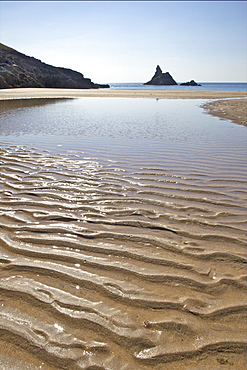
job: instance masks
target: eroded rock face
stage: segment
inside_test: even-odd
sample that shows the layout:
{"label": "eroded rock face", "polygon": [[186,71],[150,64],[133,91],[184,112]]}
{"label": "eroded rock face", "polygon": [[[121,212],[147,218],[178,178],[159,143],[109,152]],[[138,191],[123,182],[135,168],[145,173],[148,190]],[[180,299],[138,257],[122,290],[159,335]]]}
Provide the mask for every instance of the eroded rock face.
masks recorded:
{"label": "eroded rock face", "polygon": [[190,81],[185,83],[181,83],[180,86],[201,86],[201,85],[197,83],[193,80]]}
{"label": "eroded rock face", "polygon": [[74,88],[78,89],[101,88],[106,88],[110,87],[109,85],[95,84],[89,78],[85,78],[81,73],[68,69],[59,67],[55,67],[42,62],[34,57],[30,57],[0,43],[0,89],[9,88],[20,88],[31,87],[35,88],[39,87],[52,88]]}
{"label": "eroded rock face", "polygon": [[176,81],[173,78],[170,74],[169,72],[163,73],[159,65],[157,65],[155,74],[154,75],[151,80],[143,84],[146,85],[177,85]]}

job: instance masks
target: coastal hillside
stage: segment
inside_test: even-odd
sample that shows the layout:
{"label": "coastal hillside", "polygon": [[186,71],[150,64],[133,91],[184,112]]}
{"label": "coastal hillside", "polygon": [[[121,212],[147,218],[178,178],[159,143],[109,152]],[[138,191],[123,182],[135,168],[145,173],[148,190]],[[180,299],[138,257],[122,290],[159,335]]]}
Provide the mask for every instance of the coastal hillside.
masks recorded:
{"label": "coastal hillside", "polygon": [[0,89],[13,88],[56,88],[87,89],[108,88],[109,85],[94,84],[89,78],[85,78],[82,74],[73,70],[59,67],[55,67],[42,62],[42,61],[19,52],[5,45],[0,43]]}

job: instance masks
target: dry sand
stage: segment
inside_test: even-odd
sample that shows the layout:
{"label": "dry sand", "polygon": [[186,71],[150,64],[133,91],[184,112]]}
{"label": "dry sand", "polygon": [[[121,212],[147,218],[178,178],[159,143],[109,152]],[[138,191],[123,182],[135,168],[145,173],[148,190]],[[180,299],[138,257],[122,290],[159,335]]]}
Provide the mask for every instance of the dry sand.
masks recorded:
{"label": "dry sand", "polygon": [[55,97],[64,98],[69,97],[73,98],[86,97],[107,97],[111,98],[115,97],[124,98],[141,98],[176,99],[217,99],[232,98],[247,97],[247,92],[218,91],[169,91],[145,90],[147,91],[139,90],[121,90],[99,89],[65,89],[43,88],[20,88],[18,89],[4,89],[0,90],[0,99],[10,99],[33,98],[57,98]]}

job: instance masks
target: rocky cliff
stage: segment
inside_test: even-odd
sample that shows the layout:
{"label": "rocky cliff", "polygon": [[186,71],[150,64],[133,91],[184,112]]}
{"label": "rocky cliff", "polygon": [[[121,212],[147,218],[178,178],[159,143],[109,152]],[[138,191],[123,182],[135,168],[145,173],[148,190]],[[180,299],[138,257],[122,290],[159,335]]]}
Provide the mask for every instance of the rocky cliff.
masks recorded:
{"label": "rocky cliff", "polygon": [[89,78],[85,78],[81,73],[66,68],[56,67],[46,64],[37,59],[25,55],[5,45],[0,44],[0,89],[9,88],[18,88],[31,87],[35,88],[39,87],[54,88],[91,89],[100,88],[109,88],[109,85],[94,84]]}
{"label": "rocky cliff", "polygon": [[175,81],[169,73],[170,72],[163,73],[159,65],[157,65],[155,74],[154,75],[151,80],[143,84],[146,85],[177,85],[176,81]]}

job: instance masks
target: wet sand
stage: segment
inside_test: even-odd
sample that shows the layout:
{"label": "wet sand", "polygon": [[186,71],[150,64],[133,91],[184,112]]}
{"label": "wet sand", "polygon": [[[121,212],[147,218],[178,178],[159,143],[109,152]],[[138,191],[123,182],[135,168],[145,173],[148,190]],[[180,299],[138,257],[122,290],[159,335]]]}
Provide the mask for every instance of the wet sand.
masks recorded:
{"label": "wet sand", "polygon": [[226,368],[245,369],[246,311],[246,211],[245,207],[246,185],[242,168],[234,154],[229,157],[222,156],[222,164],[214,169],[208,163],[208,158],[198,159],[186,171],[183,158],[174,158],[169,171],[162,166],[150,167],[138,165],[129,170],[118,163],[107,160],[101,163],[95,159],[77,159],[77,154],[72,152],[69,158],[17,147],[1,149],[0,249],[1,253],[0,299],[1,352],[12,363],[19,361],[19,369],[24,370],[36,363],[46,369],[156,369],[217,369],[224,364]]}
{"label": "wet sand", "polygon": [[210,114],[214,116],[216,116],[222,119],[227,119],[232,121],[235,123],[247,126],[247,100],[245,99],[231,99],[229,100],[218,100],[203,105],[202,108],[203,108]]}
{"label": "wet sand", "polygon": [[217,155],[196,157],[189,166],[186,157],[176,155],[172,148],[166,155],[170,162],[162,164],[163,156],[158,154],[159,164],[147,165],[142,155],[136,164],[126,152],[126,165],[108,158],[81,158],[82,154],[72,150],[64,155],[56,155],[22,147],[6,145],[0,149],[1,170],[0,189],[0,332],[0,364],[2,368],[24,370],[41,368],[45,370],[59,369],[142,370],[169,370],[246,369],[246,171],[241,152],[230,152],[229,148],[218,148]]}

